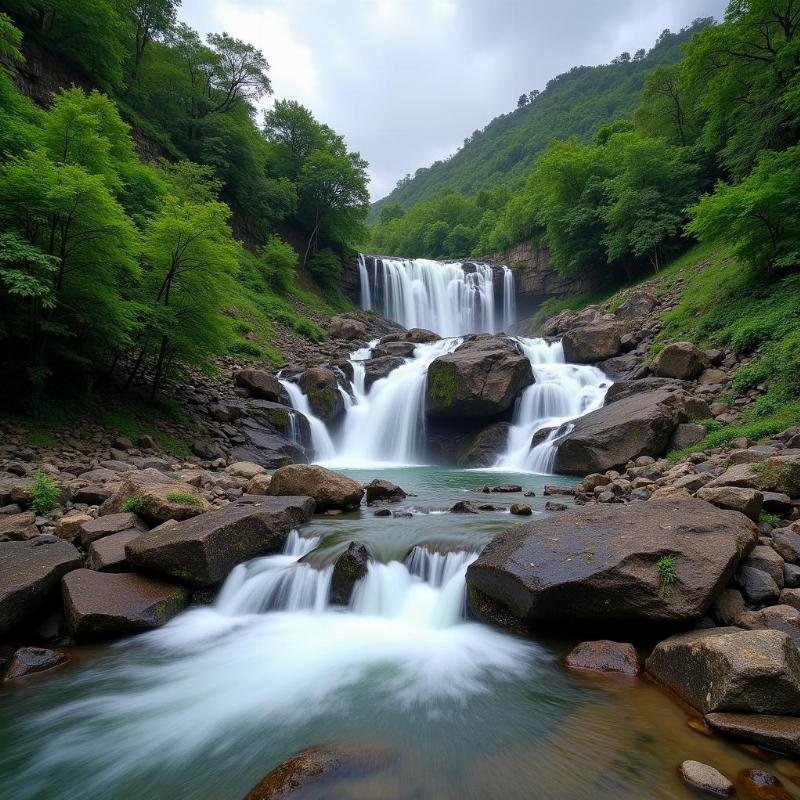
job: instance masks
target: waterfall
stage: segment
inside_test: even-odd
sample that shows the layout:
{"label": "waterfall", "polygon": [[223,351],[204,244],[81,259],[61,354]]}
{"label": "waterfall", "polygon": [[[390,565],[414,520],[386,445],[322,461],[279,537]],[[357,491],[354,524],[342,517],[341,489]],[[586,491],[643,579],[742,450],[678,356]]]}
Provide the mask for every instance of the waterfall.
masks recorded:
{"label": "waterfall", "polygon": [[428,259],[399,259],[374,257],[371,279],[364,256],[359,255],[362,309],[370,309],[375,303],[383,315],[407,328],[422,327],[446,336],[458,336],[468,333],[497,332],[514,323],[514,277],[512,271],[504,267],[502,291],[502,317],[498,326],[495,311],[494,270],[489,264],[453,262],[441,262]]}
{"label": "waterfall", "polygon": [[312,448],[314,452],[314,458],[320,460],[329,459],[335,457],[335,449],[329,433],[324,422],[313,414],[307,398],[298,385],[287,380],[279,379],[280,383],[287,393],[291,407],[306,416],[309,424]]}
{"label": "waterfall", "polygon": [[[517,402],[509,435],[506,453],[498,459],[495,468],[528,471],[543,474],[552,474],[558,440],[570,430],[569,421],[602,407],[607,389],[612,383],[598,367],[565,363],[562,342],[547,342],[542,339],[516,339],[531,362],[536,382],[527,388]],[[543,441],[531,448],[531,441],[534,434],[549,428],[553,429]]]}

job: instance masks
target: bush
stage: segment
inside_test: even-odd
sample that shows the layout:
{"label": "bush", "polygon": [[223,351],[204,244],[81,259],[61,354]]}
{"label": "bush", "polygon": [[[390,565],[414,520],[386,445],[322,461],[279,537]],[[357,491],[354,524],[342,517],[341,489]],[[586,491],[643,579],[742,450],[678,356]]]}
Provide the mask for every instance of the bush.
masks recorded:
{"label": "bush", "polygon": [[150,501],[148,498],[141,496],[132,496],[125,499],[121,506],[121,511],[131,513],[140,514],[146,512],[150,505]]}
{"label": "bush", "polygon": [[169,492],[166,496],[167,500],[171,502],[180,503],[188,505],[199,505],[201,502],[200,498],[196,495],[192,493],[175,491],[176,492]]}
{"label": "bush", "polygon": [[268,285],[275,290],[286,292],[294,281],[295,271],[298,261],[298,255],[294,249],[277,235],[273,235],[268,240],[257,252],[256,256],[259,267]]}
{"label": "bush", "polygon": [[333,288],[336,284],[337,280],[341,278],[342,270],[342,263],[340,258],[335,252],[328,248],[324,248],[315,252],[308,261],[308,269],[321,285],[326,288]]}
{"label": "bush", "polygon": [[42,472],[35,472],[33,476],[34,479],[30,489],[30,494],[31,498],[30,507],[37,515],[47,514],[58,506],[61,492],[57,485],[50,476]]}

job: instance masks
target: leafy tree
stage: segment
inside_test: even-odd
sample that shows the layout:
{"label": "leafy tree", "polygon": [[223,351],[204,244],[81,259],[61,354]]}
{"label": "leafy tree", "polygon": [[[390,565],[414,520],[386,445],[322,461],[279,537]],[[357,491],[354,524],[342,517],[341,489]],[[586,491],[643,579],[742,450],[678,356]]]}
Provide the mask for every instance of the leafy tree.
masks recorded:
{"label": "leafy tree", "polygon": [[14,26],[12,20],[7,14],[0,12],[0,56],[10,60],[20,62],[25,61],[20,49],[22,39],[22,34],[20,30]]}
{"label": "leafy tree", "polygon": [[645,132],[654,136],[662,136],[675,144],[683,146],[693,143],[699,134],[699,125],[696,93],[693,86],[687,86],[681,65],[658,66],[646,77],[639,106],[636,112],[637,125]]}
{"label": "leafy tree", "polygon": [[517,103],[517,109],[523,108],[523,107],[529,103],[529,99],[527,94],[523,94],[518,97]]}
{"label": "leafy tree", "polygon": [[134,24],[134,41],[133,74],[135,78],[142,61],[148,44],[155,39],[169,36],[175,26],[177,19],[177,8],[181,5],[181,0],[134,0],[131,8]]}
{"label": "leafy tree", "polygon": [[290,286],[294,278],[295,270],[299,260],[297,252],[277,235],[273,235],[267,241],[257,252],[257,262],[266,280],[267,285],[280,292],[285,292]]}

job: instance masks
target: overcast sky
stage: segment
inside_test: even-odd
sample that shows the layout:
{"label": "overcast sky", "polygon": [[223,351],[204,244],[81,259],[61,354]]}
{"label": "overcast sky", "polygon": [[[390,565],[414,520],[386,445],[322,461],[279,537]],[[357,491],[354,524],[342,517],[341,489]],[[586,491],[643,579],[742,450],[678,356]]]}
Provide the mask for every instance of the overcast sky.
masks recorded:
{"label": "overcast sky", "polygon": [[387,194],[401,177],[453,153],[466,137],[498,115],[514,108],[520,93],[543,87],[549,79],[575,65],[606,63],[621,52],[651,46],[664,28],[678,30],[700,16],[722,17],[726,0],[183,0],[181,18],[202,33],[224,30],[261,48],[269,62],[275,99],[292,98],[308,106],[318,118],[345,136],[351,149],[358,150],[369,161],[373,201]]}

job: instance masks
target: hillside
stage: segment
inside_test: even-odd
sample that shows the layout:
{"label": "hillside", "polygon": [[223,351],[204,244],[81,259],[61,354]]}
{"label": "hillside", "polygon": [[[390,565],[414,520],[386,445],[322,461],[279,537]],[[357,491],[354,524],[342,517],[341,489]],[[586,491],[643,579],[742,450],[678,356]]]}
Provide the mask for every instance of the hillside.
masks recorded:
{"label": "hillside", "polygon": [[374,222],[383,206],[395,203],[408,207],[445,189],[471,194],[485,188],[503,186],[513,190],[523,186],[537,157],[553,138],[567,138],[573,134],[587,141],[601,125],[632,114],[647,73],[657,66],[675,63],[681,58],[681,46],[689,40],[693,32],[707,25],[710,20],[698,20],[678,33],[664,32],[649,52],[640,51],[631,58],[614,59],[616,63],[596,66],[578,66],[552,79],[534,100],[511,112],[495,118],[481,131],[476,131],[466,139],[463,147],[450,158],[417,170],[414,176],[401,180],[391,193],[372,205],[369,220]]}

